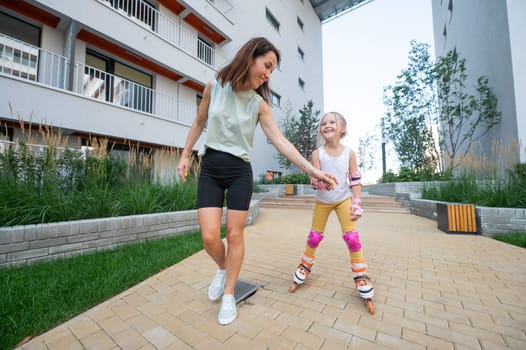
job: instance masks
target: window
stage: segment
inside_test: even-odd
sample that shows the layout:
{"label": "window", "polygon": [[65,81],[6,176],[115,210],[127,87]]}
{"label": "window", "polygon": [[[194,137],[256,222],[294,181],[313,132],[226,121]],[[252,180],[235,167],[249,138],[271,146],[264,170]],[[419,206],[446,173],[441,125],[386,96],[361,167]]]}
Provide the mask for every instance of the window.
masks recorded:
{"label": "window", "polygon": [[303,91],[305,87],[305,82],[300,78],[298,78],[298,85]]}
{"label": "window", "polygon": [[83,94],[88,97],[109,102],[145,112],[151,113],[153,101],[152,76],[122,63],[89,50],[86,54],[86,64],[84,74],[84,87]]}
{"label": "window", "polygon": [[279,22],[271,12],[267,9],[266,10],[266,18],[269,23],[275,28],[278,33],[280,28],[280,24]]}
{"label": "window", "polygon": [[14,131],[12,127],[8,127],[4,125],[0,125],[0,140],[11,141],[12,143],[13,139]]}
{"label": "window", "polygon": [[281,100],[281,96],[273,91],[271,91],[271,100],[272,104],[277,105],[275,106],[280,106]]}
{"label": "window", "polygon": [[281,177],[282,173],[277,171],[267,170],[265,175],[265,179],[268,181],[272,181],[274,179]]}
{"label": "window", "polygon": [[298,46],[297,50],[298,54],[298,56],[303,62],[304,58],[304,51]]}
{"label": "window", "polygon": [[37,81],[37,73],[39,61],[40,29],[30,24],[0,12],[0,72],[24,79],[33,81]]}
{"label": "window", "polygon": [[304,24],[302,20],[301,20],[299,16],[297,18],[297,23],[301,30],[303,31],[304,28]]}
{"label": "window", "polygon": [[214,55],[213,54],[214,49],[212,45],[207,41],[200,37],[198,37],[197,45],[197,57],[201,60],[209,65],[213,65],[214,61],[213,60]]}

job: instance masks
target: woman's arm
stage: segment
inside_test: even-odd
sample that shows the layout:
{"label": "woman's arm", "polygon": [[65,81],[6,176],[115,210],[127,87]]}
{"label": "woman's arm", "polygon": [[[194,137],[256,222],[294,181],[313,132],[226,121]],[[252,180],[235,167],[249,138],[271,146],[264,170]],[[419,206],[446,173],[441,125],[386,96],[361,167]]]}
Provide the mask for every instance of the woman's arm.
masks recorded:
{"label": "woman's arm", "polygon": [[188,175],[189,167],[189,158],[193,148],[203,131],[208,118],[208,110],[210,103],[210,97],[211,83],[209,82],[205,87],[202,100],[195,119],[188,133],[183,151],[177,168],[180,179],[184,182],[186,182],[186,176]]}
{"label": "woman's arm", "polygon": [[278,151],[290,161],[303,171],[312,176],[329,184],[332,182],[337,182],[336,178],[331,174],[324,172],[317,168],[302,156],[292,143],[286,139],[277,126],[273,118],[270,108],[266,102],[262,101],[259,108],[259,121],[263,131],[267,137]]}

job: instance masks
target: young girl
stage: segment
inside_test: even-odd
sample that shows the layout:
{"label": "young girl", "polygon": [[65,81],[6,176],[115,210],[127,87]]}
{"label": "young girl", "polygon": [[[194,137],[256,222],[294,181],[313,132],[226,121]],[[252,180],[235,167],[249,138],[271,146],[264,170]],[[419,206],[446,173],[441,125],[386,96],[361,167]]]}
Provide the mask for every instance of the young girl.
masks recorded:
{"label": "young girl", "polygon": [[[280,59],[280,52],[265,38],[253,38],[243,45],[229,64],[219,71],[216,79],[206,85],[197,115],[189,131],[181,158],[177,168],[179,176],[184,182],[189,169],[189,157],[195,144],[206,126],[207,130],[203,148],[198,153],[203,157],[198,182],[197,206],[203,244],[206,251],[218,266],[215,276],[208,290],[208,298],[213,301],[222,298],[218,321],[222,326],[232,322],[237,318],[236,302],[234,296],[234,291],[244,256],[244,230],[253,189],[253,177],[249,154],[252,149],[255,128],[259,122],[264,133],[276,148],[281,153],[301,169],[321,182],[331,183],[334,177],[311,165],[283,135],[273,119],[269,104],[270,91],[269,79]],[[226,232],[227,248],[220,236],[222,210],[225,198],[227,207],[226,220]]]}
{"label": "young girl", "polygon": [[[311,227],[304,252],[297,270],[293,275],[293,282],[290,288],[290,293],[294,292],[297,286],[304,283],[311,270],[315,260],[315,251],[324,237],[324,232],[329,215],[332,211],[336,212],[342,231],[342,237],[349,249],[351,270],[360,296],[366,301],[371,312],[375,313],[371,300],[374,294],[374,290],[367,273],[367,266],[365,262],[358,233],[355,229],[355,223],[361,216],[363,212],[360,206],[361,186],[361,175],[358,170],[356,156],[353,150],[343,145],[340,140],[346,135],[346,122],[344,117],[335,111],[323,115],[318,132],[318,143],[320,147],[313,152],[311,161],[314,167],[332,173],[337,177],[338,183],[330,187],[316,179],[312,179],[311,184],[316,189],[315,202]],[[350,196],[349,186],[352,192],[352,200]]]}

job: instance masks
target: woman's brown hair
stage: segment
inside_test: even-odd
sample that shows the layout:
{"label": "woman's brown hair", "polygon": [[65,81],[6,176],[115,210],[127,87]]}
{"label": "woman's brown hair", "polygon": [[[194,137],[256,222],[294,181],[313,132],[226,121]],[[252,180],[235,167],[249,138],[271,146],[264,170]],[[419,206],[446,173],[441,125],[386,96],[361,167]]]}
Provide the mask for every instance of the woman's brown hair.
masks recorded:
{"label": "woman's brown hair", "polygon": [[[218,72],[217,78],[222,84],[229,82],[234,90],[239,91],[242,85],[248,77],[249,68],[254,59],[271,51],[275,53],[278,65],[280,62],[280,52],[272,43],[265,38],[261,37],[257,37],[251,39],[242,46],[228,65],[227,65]],[[269,82],[267,80],[255,90],[268,104],[270,98],[270,91]]]}

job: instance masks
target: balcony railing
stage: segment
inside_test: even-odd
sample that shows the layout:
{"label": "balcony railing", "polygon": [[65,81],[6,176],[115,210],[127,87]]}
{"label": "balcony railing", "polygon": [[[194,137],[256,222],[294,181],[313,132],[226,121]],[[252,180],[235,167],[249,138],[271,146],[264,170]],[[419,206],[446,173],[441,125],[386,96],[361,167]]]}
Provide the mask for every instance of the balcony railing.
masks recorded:
{"label": "balcony railing", "polygon": [[[74,68],[72,92],[82,96],[138,111],[187,125],[191,125],[197,111],[197,106],[183,102],[174,97],[120,77],[94,68],[82,63],[76,63]],[[63,56],[34,46],[7,36],[0,33],[0,75],[5,75],[41,85],[54,87],[69,92],[67,81],[68,59]]]}
{"label": "balcony railing", "polygon": [[107,102],[116,105],[158,116],[171,120],[181,122],[190,126],[197,111],[197,107],[180,101],[174,97],[157,91],[140,84],[124,79],[120,77],[97,69],[78,62],[75,66],[74,92],[89,98]]}
{"label": "balcony railing", "polygon": [[67,85],[66,79],[67,75],[67,59],[60,55],[37,47],[22,41],[13,38],[0,33],[0,72],[7,75],[39,83],[61,89],[65,89]]}
{"label": "balcony railing", "polygon": [[178,25],[175,21],[161,13],[151,5],[142,0],[95,0],[109,7],[113,10],[127,17],[134,22],[155,33],[178,48],[203,62],[211,67],[216,68],[215,49],[201,40],[198,36]]}

